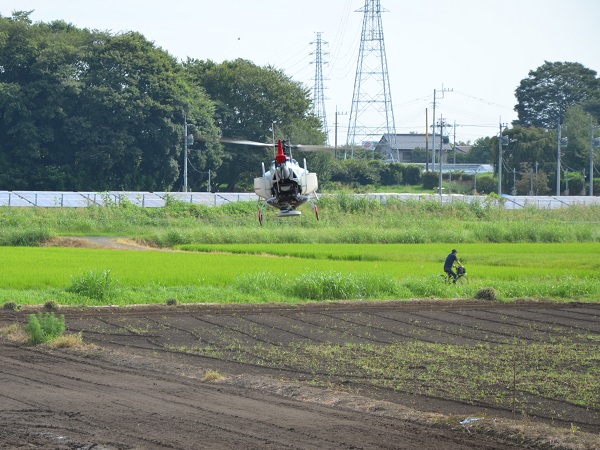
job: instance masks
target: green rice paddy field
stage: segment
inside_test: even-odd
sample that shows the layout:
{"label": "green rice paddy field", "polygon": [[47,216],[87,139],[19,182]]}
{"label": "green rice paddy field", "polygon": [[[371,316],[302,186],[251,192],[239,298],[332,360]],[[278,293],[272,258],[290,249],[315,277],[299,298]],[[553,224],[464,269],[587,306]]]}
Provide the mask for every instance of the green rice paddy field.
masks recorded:
{"label": "green rice paddy field", "polygon": [[[70,305],[163,303],[172,299],[182,302],[290,302],[351,299],[471,298],[482,288],[493,288],[502,302],[517,298],[548,298],[564,300],[599,301],[600,295],[600,206],[573,206],[552,210],[532,208],[508,210],[493,196],[480,203],[455,202],[443,205],[434,200],[384,202],[345,195],[325,197],[319,201],[321,221],[316,221],[311,211],[296,218],[278,219],[272,209],[266,215],[263,228],[256,221],[257,204],[239,201],[215,208],[172,201],[162,208],[142,208],[128,204],[83,208],[0,208],[0,303],[41,304],[48,300]],[[43,246],[58,238],[75,236],[127,237],[154,249],[147,251]],[[454,246],[459,250],[459,258],[468,269],[469,286],[446,286],[441,279],[443,260]]]}
{"label": "green rice paddy field", "polygon": [[466,286],[447,286],[441,280],[443,260],[451,249],[449,244],[195,244],[177,246],[178,251],[142,251],[103,249],[47,247],[0,247],[3,268],[0,280],[0,302],[14,301],[20,304],[40,304],[52,298],[62,304],[102,304],[163,303],[171,298],[184,302],[288,302],[351,299],[472,298],[481,287],[493,287],[502,301],[525,297],[597,301],[600,297],[600,243],[574,243],[462,244],[458,246],[460,260],[467,267],[470,284]]}

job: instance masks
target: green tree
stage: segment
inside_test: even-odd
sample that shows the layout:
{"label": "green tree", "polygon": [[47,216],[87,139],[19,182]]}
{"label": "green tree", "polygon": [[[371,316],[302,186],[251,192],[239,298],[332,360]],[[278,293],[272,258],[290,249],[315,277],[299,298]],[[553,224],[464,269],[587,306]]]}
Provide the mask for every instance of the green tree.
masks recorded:
{"label": "green tree", "polygon": [[[311,103],[309,90],[280,71],[270,66],[260,67],[247,60],[239,59],[218,64],[212,61],[202,61],[189,59],[184,66],[190,84],[203,87],[216,106],[214,117],[224,137],[237,138],[262,142],[271,142],[274,134],[276,138],[289,138],[293,143],[310,144],[322,144],[326,140],[319,121],[311,111]],[[218,178],[219,183],[232,191],[248,185],[259,172],[260,163],[272,159],[273,151],[253,147],[239,148],[228,145],[227,150],[228,154]]]}
{"label": "green tree", "polygon": [[[92,46],[92,55],[82,77],[86,89],[78,96],[76,116],[81,119],[80,123],[68,123],[67,136],[80,138],[74,143],[78,148],[75,154],[75,163],[81,162],[90,172],[85,175],[95,182],[95,189],[131,189],[170,190],[180,178],[183,114],[186,109],[189,118],[204,135],[217,135],[212,120],[212,106],[200,89],[188,86],[175,59],[161,49],[157,49],[141,35],[136,33],[127,33],[117,36],[104,35],[101,45]],[[216,151],[216,145],[209,143],[207,152]],[[78,137],[78,129],[87,131]]]}
{"label": "green tree", "polygon": [[312,152],[306,156],[307,162],[307,168],[318,175],[318,179],[319,185],[323,185],[330,181],[335,166],[339,163],[332,152],[326,151]]}
{"label": "green tree", "polygon": [[331,181],[357,185],[378,185],[381,181],[381,173],[385,163],[379,160],[355,159],[349,159],[338,162],[340,163],[335,166],[331,177]]}
{"label": "green tree", "polygon": [[476,140],[471,147],[471,150],[467,154],[460,156],[460,161],[464,163],[485,164],[494,164],[494,149],[497,149],[498,143],[497,139],[493,137],[484,137]]}
{"label": "green tree", "polygon": [[[562,132],[562,136],[568,138],[568,144],[563,150],[563,154],[562,163],[572,171],[582,171],[583,168],[589,168],[590,142],[591,135],[590,124],[591,116],[579,105],[575,105],[567,110],[565,117],[564,126]],[[592,119],[592,127],[596,121]]]}
{"label": "green tree", "polygon": [[46,187],[45,181],[49,180],[53,188],[64,189],[73,171],[64,166],[53,151],[57,135],[56,129],[69,114],[69,100],[78,87],[78,82],[72,75],[74,64],[79,58],[79,48],[89,40],[87,34],[61,22],[50,25],[41,24],[32,25],[27,12],[15,12],[12,18],[0,17],[0,59],[2,66],[0,73],[0,120],[0,181],[5,189],[33,189]]}
{"label": "green tree", "polygon": [[586,109],[596,111],[600,110],[600,81],[596,76],[596,72],[585,67],[581,63],[563,62],[551,62],[546,61],[543,65],[529,72],[528,78],[522,79],[515,93],[518,102],[515,108],[518,114],[518,124],[525,126],[532,126],[550,129],[557,128],[558,120],[562,122],[568,107],[578,104],[585,105]]}
{"label": "green tree", "polygon": [[[556,159],[557,137],[556,132],[534,127],[526,127],[517,125],[512,128],[504,130],[503,135],[508,137],[510,144],[503,148],[503,167],[502,172],[503,188],[503,192],[508,192],[512,189],[514,173],[520,173],[522,165],[530,166],[535,168],[537,163],[538,171],[543,171],[548,173],[556,171]],[[498,137],[495,137],[490,140],[494,149],[493,161],[498,161]]]}
{"label": "green tree", "polygon": [[426,150],[425,148],[417,147],[412,150],[411,155],[411,162],[416,163],[426,163],[429,157],[430,160],[431,158],[430,156],[431,150],[427,151]]}
{"label": "green tree", "polygon": [[[0,17],[0,110],[0,183],[7,189],[76,190],[170,190],[180,179],[183,111],[187,109],[205,136],[217,134],[212,120],[213,106],[201,89],[187,85],[179,63],[166,52],[156,48],[139,33],[126,33],[115,35],[105,32],[82,30],[61,21],[31,24],[27,13],[18,12],[11,18]],[[218,164],[219,145],[206,145],[206,161],[211,155]]]}

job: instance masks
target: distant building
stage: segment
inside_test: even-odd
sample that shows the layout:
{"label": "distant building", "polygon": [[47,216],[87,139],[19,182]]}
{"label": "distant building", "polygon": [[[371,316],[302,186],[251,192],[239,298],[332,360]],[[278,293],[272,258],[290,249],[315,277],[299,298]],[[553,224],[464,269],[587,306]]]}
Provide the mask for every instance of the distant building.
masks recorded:
{"label": "distant building", "polygon": [[[427,148],[426,138],[426,134],[384,134],[374,150],[383,154],[385,160],[394,162],[409,163],[413,162],[412,157],[412,152],[416,149],[423,149],[428,148],[430,152],[434,147],[439,153],[440,135],[436,134],[434,143],[433,135],[429,135],[429,143]],[[447,142],[442,142],[442,149],[444,156],[444,161],[446,153],[454,149]]]}

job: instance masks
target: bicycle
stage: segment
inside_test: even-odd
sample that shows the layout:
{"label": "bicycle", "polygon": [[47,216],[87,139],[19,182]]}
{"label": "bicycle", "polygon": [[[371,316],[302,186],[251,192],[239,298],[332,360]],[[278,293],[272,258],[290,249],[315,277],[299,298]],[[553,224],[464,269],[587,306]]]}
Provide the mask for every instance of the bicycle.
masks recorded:
{"label": "bicycle", "polygon": [[463,285],[470,284],[466,274],[466,268],[459,266],[453,266],[456,271],[457,275],[456,283],[454,283],[454,277],[450,274],[445,273],[444,275],[441,275],[442,279],[445,284],[454,284]]}

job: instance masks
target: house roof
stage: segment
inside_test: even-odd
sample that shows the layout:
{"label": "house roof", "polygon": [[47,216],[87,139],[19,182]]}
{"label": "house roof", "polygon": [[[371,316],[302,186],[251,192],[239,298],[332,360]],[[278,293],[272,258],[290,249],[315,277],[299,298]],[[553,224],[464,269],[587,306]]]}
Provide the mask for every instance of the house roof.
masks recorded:
{"label": "house roof", "polygon": [[[388,143],[392,150],[413,150],[417,148],[426,148],[426,144],[427,136],[424,134],[384,134],[379,142],[378,146],[386,146]],[[434,148],[435,143],[435,148],[439,148],[440,136],[436,134],[434,142],[433,135],[429,135],[429,141],[428,148]],[[451,151],[452,147],[448,144],[442,144],[442,149],[445,151]]]}

